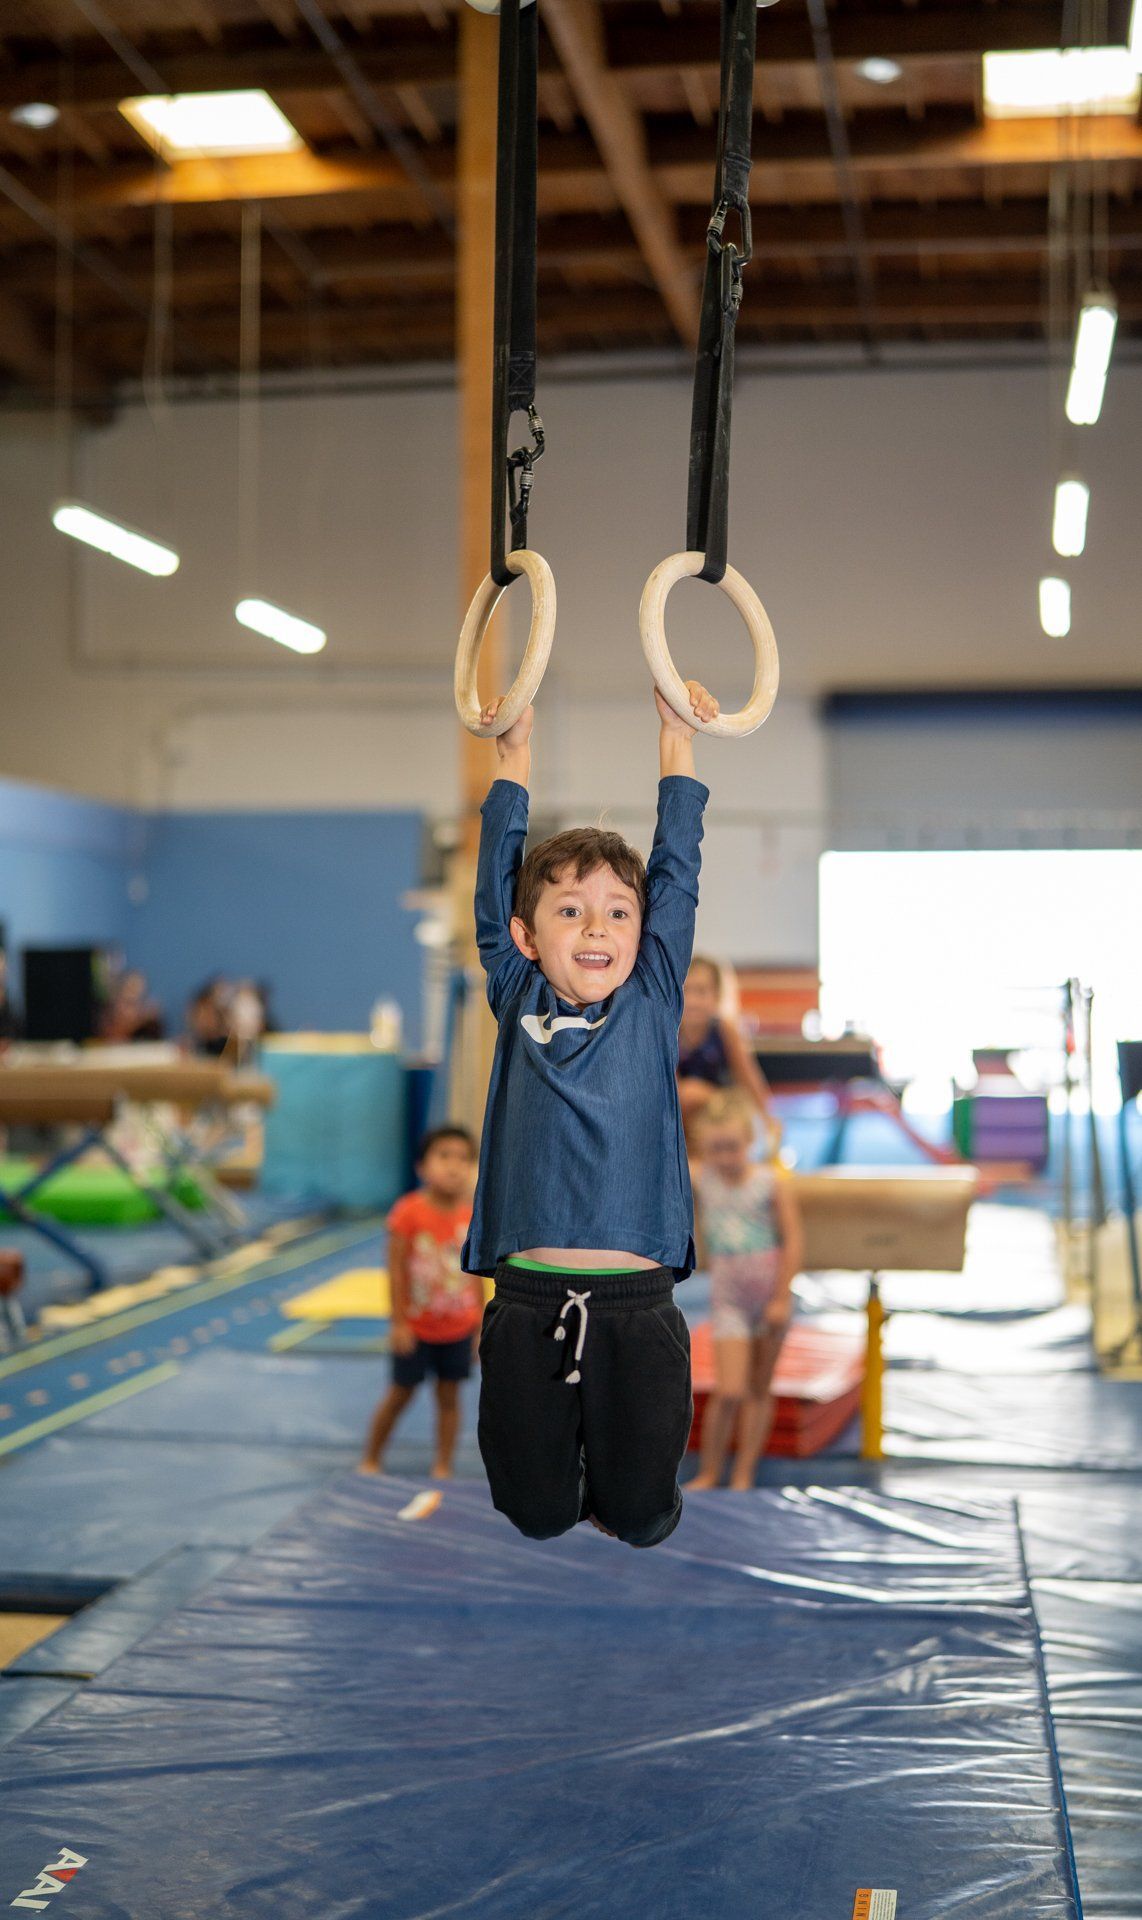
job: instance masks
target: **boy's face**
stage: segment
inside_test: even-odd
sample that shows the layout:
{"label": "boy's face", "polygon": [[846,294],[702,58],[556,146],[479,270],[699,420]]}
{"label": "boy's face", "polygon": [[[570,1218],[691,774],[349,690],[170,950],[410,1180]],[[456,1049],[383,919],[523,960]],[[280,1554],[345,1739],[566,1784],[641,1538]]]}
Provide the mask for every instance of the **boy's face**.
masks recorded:
{"label": "boy's face", "polygon": [[732,1121],[705,1124],[700,1130],[699,1143],[702,1160],[724,1179],[732,1184],[742,1181],[748,1169],[752,1134],[741,1121]]}
{"label": "boy's face", "polygon": [[535,926],[529,930],[518,916],[511,921],[511,935],[518,949],[538,965],[561,999],[579,1007],[597,1003],[612,994],[631,975],[637,956],[641,931],[641,911],[637,894],[604,864],[578,880],[569,869],[543,888],[535,913]]}
{"label": "boy's face", "polygon": [[433,1143],[418,1165],[416,1171],[423,1186],[450,1202],[457,1202],[469,1195],[475,1168],[470,1148],[463,1139],[446,1137]]}

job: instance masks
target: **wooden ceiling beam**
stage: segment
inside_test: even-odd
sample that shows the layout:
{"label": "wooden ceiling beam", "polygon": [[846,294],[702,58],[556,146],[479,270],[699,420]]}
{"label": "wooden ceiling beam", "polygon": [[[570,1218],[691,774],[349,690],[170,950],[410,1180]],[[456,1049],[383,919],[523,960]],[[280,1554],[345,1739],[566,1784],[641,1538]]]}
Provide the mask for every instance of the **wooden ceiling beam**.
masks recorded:
{"label": "wooden ceiling beam", "polygon": [[[1054,0],[1005,0],[1003,5],[852,9],[837,5],[829,22],[835,60],[844,64],[878,56],[899,61],[977,58],[985,52],[1031,50],[1059,45],[1060,11]],[[608,10],[608,45],[612,68],[621,75],[651,74],[682,66],[718,71],[717,20],[714,8],[691,8],[654,31],[647,26],[642,7]],[[763,72],[783,65],[813,65],[813,39],[805,9],[793,7],[764,12],[758,24],[758,68]],[[1130,0],[1108,0],[1108,28],[1111,45],[1126,42]]]}
{"label": "wooden ceiling beam", "polygon": [[[387,152],[319,154],[303,150],[281,155],[179,161],[162,171],[149,162],[121,164],[100,171],[76,169],[73,204],[77,212],[152,206],[157,198],[181,205],[231,203],[246,199],[306,199],[318,196],[390,195],[397,205],[396,218],[420,197]],[[860,174],[908,176],[929,169],[995,169],[1054,166],[1067,158],[1058,124],[1050,119],[970,124],[961,116],[930,114],[919,127],[896,115],[859,116],[851,128],[852,165]],[[760,125],[756,130],[752,197],[758,203],[801,195],[827,203],[835,197],[831,160],[818,116],[788,116],[780,127]],[[591,141],[579,135],[550,134],[540,144],[540,213],[604,207],[616,204],[619,192],[599,162]],[[678,203],[707,204],[713,170],[708,137],[688,121],[651,131],[649,168],[656,190],[651,213],[663,195]],[[1142,163],[1142,124],[1129,116],[1092,116],[1084,125],[1081,147],[1084,162]],[[425,154],[425,166],[443,188],[451,187],[455,157],[450,147]],[[47,201],[53,194],[50,174],[27,172],[22,183]],[[614,161],[627,188],[623,159]]]}
{"label": "wooden ceiling beam", "polygon": [[[967,202],[928,210],[906,207],[871,208],[866,216],[869,249],[880,260],[944,261],[1042,257],[1048,246],[1046,202],[1036,201],[994,209]],[[306,243],[317,285],[438,290],[452,285],[455,255],[445,236],[397,226],[354,234],[318,235]],[[573,216],[540,224],[539,263],[541,278],[572,272],[586,283],[624,278],[634,283],[646,269],[623,217]],[[813,208],[800,211],[774,207],[757,219],[753,250],[758,263],[801,263],[812,270],[820,262],[846,259],[848,246],[839,209]],[[240,261],[233,241],[196,236],[192,243],[175,246],[173,296],[180,309],[236,295]],[[58,274],[54,251],[44,247],[9,252],[4,263],[5,282],[11,294],[50,303]],[[153,245],[141,241],[116,248],[116,270],[144,299],[153,285]],[[1111,207],[1109,245],[1118,253],[1142,253],[1142,201],[1135,207]],[[262,259],[268,292],[290,300],[296,290],[296,275],[285,257],[268,248]],[[698,211],[685,211],[678,239],[695,273],[703,261],[705,221]],[[85,313],[110,308],[103,291],[77,268],[77,281]],[[750,298],[758,280],[746,282]]]}
{"label": "wooden ceiling beam", "polygon": [[617,78],[608,69],[601,11],[597,0],[545,0],[544,22],[556,48],[569,83],[591,131],[619,203],[628,219],[648,268],[681,339],[689,344],[697,339],[699,306],[693,267],[677,240],[673,211],[650,167],[644,125]]}
{"label": "wooden ceiling beam", "polygon": [[[977,57],[986,51],[1027,50],[1059,44],[1058,0],[1004,0],[1003,6],[836,9],[831,26],[836,59],[844,64],[875,56],[899,60]],[[281,40],[280,26],[288,26],[289,0],[275,0],[273,14],[284,16],[278,27],[233,29],[224,44],[188,50],[184,36],[151,34],[139,37],[139,50],[175,91],[208,91],[227,87],[262,86],[272,92],[321,93],[328,87],[328,63],[308,39]],[[607,6],[604,16],[609,67],[620,76],[659,75],[685,67],[716,77],[718,66],[716,10],[711,7],[690,7],[676,17],[653,18],[645,6]],[[454,28],[409,32],[410,9],[363,26],[352,52],[366,78],[376,85],[429,85],[454,81],[456,60]],[[99,40],[74,41],[70,97],[77,106],[113,107],[138,84]],[[57,97],[60,81],[59,57],[45,55],[43,44],[12,39],[0,78],[0,107]],[[812,44],[804,12],[794,7],[768,13],[759,26],[759,70],[813,64]],[[1113,44],[1126,41],[1130,0],[1109,0],[1108,30]],[[550,47],[541,44],[541,72],[557,71],[558,62]]]}
{"label": "wooden ceiling beam", "polygon": [[[40,393],[52,393],[57,377],[57,370],[53,323],[44,323],[21,299],[6,291],[0,291],[0,366]],[[70,372],[72,390],[95,391],[104,383],[94,376],[92,368],[85,358],[73,353]]]}
{"label": "wooden ceiling beam", "polygon": [[[886,327],[939,329],[1042,327],[1043,299],[1039,276],[967,281],[953,289],[911,280],[878,282],[878,310]],[[416,301],[328,310],[320,329],[323,356],[412,358],[451,355],[455,345],[451,300],[436,302],[427,313]],[[631,289],[544,302],[540,319],[541,347],[572,339],[669,343],[672,329],[654,293]],[[765,337],[774,332],[861,327],[860,309],[849,287],[807,287],[796,280],[766,285],[763,295],[744,306],[740,324],[742,339]],[[313,331],[305,314],[283,311],[263,315],[263,366],[307,364],[312,357]],[[139,359],[140,323],[118,318],[92,324],[89,337],[101,360],[134,369]],[[238,356],[238,318],[232,307],[196,317],[196,336],[220,358]],[[1118,287],[1120,314],[1128,326],[1142,321],[1142,278],[1134,278]]]}
{"label": "wooden ceiling beam", "polygon": [[[416,219],[421,211],[420,197],[391,156],[379,150],[322,156],[309,152],[261,158],[183,161],[162,172],[148,162],[76,168],[69,224],[81,232],[120,210],[151,208],[157,196],[179,206],[213,207],[254,199],[296,201],[302,218],[305,204],[321,199],[341,208],[336,217],[350,225],[355,205],[368,198],[368,225]],[[886,124],[852,129],[853,170],[869,182],[871,198],[912,194],[925,175],[983,173],[983,184],[1004,180],[1004,196],[1042,194],[1046,170],[1059,163],[1059,133],[1054,123],[1042,121],[955,127],[931,114],[919,128],[893,116]],[[789,117],[781,128],[767,127],[761,136],[750,192],[757,219],[768,206],[779,219],[787,208],[806,202],[828,207],[836,201],[836,182],[820,124],[808,116]],[[540,218],[583,213],[613,214],[618,208],[618,193],[587,137],[551,135],[541,141]],[[657,192],[680,208],[708,208],[711,179],[709,138],[687,120],[684,130],[652,138],[651,157]],[[1127,117],[1092,118],[1084,132],[1084,154],[1137,171],[1142,164],[1142,125]],[[444,145],[424,155],[426,168],[446,192],[452,188],[453,154]],[[54,196],[54,177],[41,169],[20,169],[20,185],[48,205]],[[16,207],[0,203],[0,240],[26,236],[27,222]],[[1003,209],[984,208],[990,219]]]}

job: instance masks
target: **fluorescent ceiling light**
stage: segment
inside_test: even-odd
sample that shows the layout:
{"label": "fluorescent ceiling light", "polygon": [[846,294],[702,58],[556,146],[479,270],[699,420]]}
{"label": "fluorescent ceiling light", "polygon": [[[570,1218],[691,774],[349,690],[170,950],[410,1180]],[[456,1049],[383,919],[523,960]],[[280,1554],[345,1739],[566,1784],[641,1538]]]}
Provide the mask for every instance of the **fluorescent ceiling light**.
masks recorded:
{"label": "fluorescent ceiling light", "polygon": [[1008,53],[986,53],[983,57],[984,108],[990,118],[1057,116],[1066,113],[1102,114],[1135,112],[1140,100],[1140,80],[1129,51],[1124,47],[1088,47]]}
{"label": "fluorescent ceiling light", "polygon": [[1060,556],[1074,557],[1082,554],[1085,545],[1089,500],[1089,489],[1083,481],[1073,476],[1058,481],[1055,494],[1052,540],[1055,550]]}
{"label": "fluorescent ceiling light", "polygon": [[1047,636],[1053,638],[1066,638],[1071,627],[1071,590],[1068,581],[1055,577],[1043,577],[1039,583],[1039,612],[1042,629]]}
{"label": "fluorescent ceiling light", "polygon": [[53,104],[42,102],[29,102],[13,107],[10,112],[10,119],[18,125],[37,131],[45,130],[55,125],[59,118],[59,108]]}
{"label": "fluorescent ceiling light", "polygon": [[263,89],[131,98],[120,103],[121,112],[152,147],[169,158],[202,155],[224,156],[297,150],[303,144],[298,133]]}
{"label": "fluorescent ceiling light", "polygon": [[872,56],[858,62],[855,70],[859,77],[878,85],[887,85],[901,79],[903,68],[893,59]]}
{"label": "fluorescent ceiling light", "polygon": [[236,618],[243,625],[299,653],[314,654],[322,650],[326,643],[326,635],[323,630],[263,600],[251,598],[240,601],[235,609]]}
{"label": "fluorescent ceiling light", "polygon": [[52,515],[53,525],[60,531],[92,547],[154,576],[170,576],[181,564],[177,552],[131,528],[110,519],[78,503],[64,501],[55,508]]}
{"label": "fluorescent ceiling light", "polygon": [[1090,425],[1096,423],[1100,414],[1117,325],[1117,310],[1113,296],[1105,292],[1089,292],[1083,301],[1076,330],[1071,373],[1065,403],[1066,415],[1072,424]]}

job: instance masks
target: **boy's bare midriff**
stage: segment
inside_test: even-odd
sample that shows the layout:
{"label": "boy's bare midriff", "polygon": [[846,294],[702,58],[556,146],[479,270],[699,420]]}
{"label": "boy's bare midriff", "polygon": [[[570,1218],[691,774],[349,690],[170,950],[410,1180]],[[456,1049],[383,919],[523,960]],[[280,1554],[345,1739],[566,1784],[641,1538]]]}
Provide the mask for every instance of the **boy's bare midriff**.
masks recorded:
{"label": "boy's bare midriff", "polygon": [[615,1249],[594,1249],[535,1247],[522,1250],[519,1257],[533,1260],[567,1271],[578,1271],[603,1267],[614,1267],[628,1269],[655,1269],[659,1263],[640,1255]]}

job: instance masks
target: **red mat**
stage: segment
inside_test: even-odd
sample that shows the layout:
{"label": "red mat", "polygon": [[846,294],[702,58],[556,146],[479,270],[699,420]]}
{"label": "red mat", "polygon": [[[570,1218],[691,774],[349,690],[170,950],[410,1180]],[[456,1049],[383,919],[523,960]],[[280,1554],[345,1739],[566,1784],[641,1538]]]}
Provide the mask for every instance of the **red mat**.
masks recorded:
{"label": "red mat", "polygon": [[[774,1427],[767,1449],[767,1454],[800,1458],[815,1455],[837,1438],[858,1410],[865,1367],[864,1338],[795,1324],[790,1329],[780,1354],[774,1381],[776,1404]],[[689,1449],[698,1450],[706,1405],[714,1384],[713,1344],[709,1322],[702,1322],[691,1332],[694,1414]]]}

